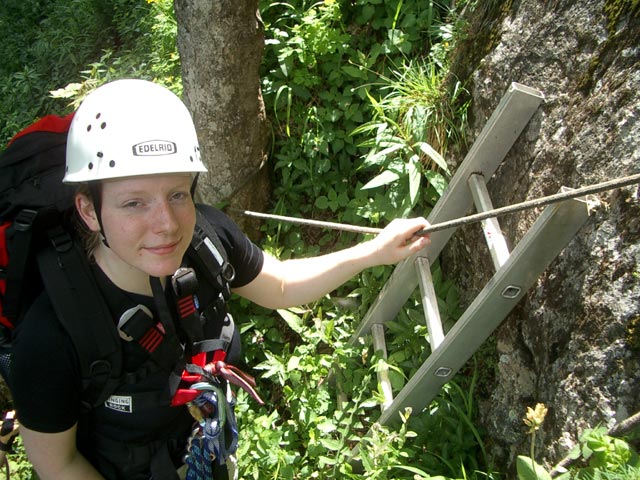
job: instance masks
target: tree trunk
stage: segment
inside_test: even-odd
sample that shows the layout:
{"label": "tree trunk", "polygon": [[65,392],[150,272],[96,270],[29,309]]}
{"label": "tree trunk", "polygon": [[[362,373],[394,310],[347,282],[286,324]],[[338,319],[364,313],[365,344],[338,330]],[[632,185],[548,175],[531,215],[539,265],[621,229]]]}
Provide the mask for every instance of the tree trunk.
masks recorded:
{"label": "tree trunk", "polygon": [[[175,0],[174,5],[178,28],[178,48],[181,58],[184,93],[183,98],[193,115],[198,133],[203,159],[209,171],[200,177],[198,194],[205,203],[215,204],[223,201],[232,207],[262,211],[266,206],[269,194],[267,170],[262,168],[266,160],[267,138],[267,123],[261,94],[259,72],[264,43],[262,25],[258,12],[258,0]],[[257,233],[256,225],[248,222],[246,218],[236,217],[236,221],[254,238]]]}
{"label": "tree trunk", "polygon": [[[550,410],[537,438],[536,459],[551,465],[567,454],[583,430],[601,425],[611,427],[640,410],[640,201],[637,186],[598,195],[606,206],[593,212],[591,218],[497,331],[481,374],[486,375],[479,411],[495,455],[509,462],[530,450],[523,419],[527,407],[543,401]],[[561,186],[579,187],[639,172],[640,159],[640,57],[637,40],[640,36],[640,15],[634,2],[609,2],[604,0],[510,1],[481,3],[469,19],[470,33],[458,49],[453,72],[466,83],[473,100],[470,143],[475,139],[512,80],[540,90],[547,97],[488,186],[496,207],[557,192]],[[473,226],[459,230],[441,260],[449,278],[457,278],[467,300],[492,276],[492,267],[481,232]],[[502,229],[513,246],[540,214],[530,211],[500,219]],[[458,165],[465,152],[461,152],[452,162]]]}

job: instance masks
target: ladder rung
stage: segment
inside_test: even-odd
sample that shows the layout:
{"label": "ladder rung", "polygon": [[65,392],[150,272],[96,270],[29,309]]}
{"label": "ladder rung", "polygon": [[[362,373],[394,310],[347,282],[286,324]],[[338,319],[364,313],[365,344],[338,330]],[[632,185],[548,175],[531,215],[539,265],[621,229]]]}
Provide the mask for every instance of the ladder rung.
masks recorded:
{"label": "ladder rung", "polygon": [[[508,247],[497,218],[493,217],[482,221],[481,223],[486,242],[496,271],[506,262],[510,255]],[[469,176],[468,183],[477,211],[480,213],[493,210],[493,205],[489,195],[484,176],[480,174],[475,173]]]}
{"label": "ladder rung", "polygon": [[[383,395],[384,400],[381,406],[382,412],[391,405],[393,401],[393,394],[391,384],[389,377],[389,371],[388,366],[384,365],[383,367],[378,369],[377,372],[378,381]],[[380,324],[372,325],[372,335],[374,351],[382,353],[382,357],[385,361],[387,358],[387,353],[385,336],[384,325]]]}
{"label": "ladder rung", "polygon": [[422,298],[422,302],[427,326],[429,334],[429,340],[432,352],[435,351],[444,339],[443,329],[440,315],[438,307],[438,300],[434,289],[429,260],[427,257],[417,257],[415,262]]}

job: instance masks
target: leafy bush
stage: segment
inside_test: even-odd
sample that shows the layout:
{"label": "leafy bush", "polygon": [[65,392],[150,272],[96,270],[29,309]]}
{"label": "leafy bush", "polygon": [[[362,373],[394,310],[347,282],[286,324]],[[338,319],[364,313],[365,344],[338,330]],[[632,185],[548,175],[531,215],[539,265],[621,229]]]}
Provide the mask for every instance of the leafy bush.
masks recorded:
{"label": "leafy bush", "polygon": [[[446,49],[442,41],[451,37],[449,2],[424,2],[420,0],[328,0],[316,2],[293,0],[286,2],[261,2],[267,42],[263,66],[263,93],[273,126],[272,169],[276,212],[355,223],[384,223],[395,216],[426,213],[446,185],[447,167],[442,155],[464,121],[464,102],[457,87],[452,103],[444,86]],[[318,304],[271,313],[239,300],[234,304],[236,317],[246,319],[241,325],[246,362],[260,373],[260,392],[269,399],[269,408],[258,408],[240,391],[238,418],[241,425],[240,466],[242,478],[425,478],[446,471],[455,478],[486,464],[479,435],[472,423],[471,384],[452,388],[434,405],[428,422],[411,424],[404,413],[402,427],[396,431],[376,426],[380,401],[375,370],[385,363],[391,368],[394,386],[399,389],[428,353],[426,329],[416,300],[410,301],[397,320],[388,326],[393,353],[385,362],[367,345],[348,345],[352,330],[391,273],[391,267],[372,268]],[[12,24],[11,37],[3,52],[16,63],[0,70],[3,92],[14,91],[13,104],[2,102],[16,116],[1,128],[6,138],[41,114],[64,111],[63,104],[77,105],[84,94],[105,81],[129,76],[154,79],[180,93],[179,61],[175,46],[176,27],[170,0],[70,0],[55,2],[9,0],[0,11],[1,26]],[[264,247],[282,258],[313,254],[354,243],[357,235],[325,233],[273,223],[265,225]],[[448,324],[457,319],[457,296],[451,283],[443,281],[435,270],[442,312]],[[451,435],[441,435],[440,451],[419,441],[452,424]],[[397,172],[396,181],[372,185],[371,181],[385,171]],[[356,445],[362,474],[349,461]],[[381,153],[394,140],[401,147]],[[448,458],[447,451],[465,452]],[[431,57],[435,66],[420,59]]]}
{"label": "leafy bush", "polygon": [[627,480],[640,479],[640,458],[633,448],[625,440],[610,436],[606,428],[600,427],[583,431],[577,444],[563,461],[550,472],[535,462],[535,434],[542,426],[547,410],[544,404],[538,403],[534,409],[528,407],[524,422],[529,428],[529,432],[532,436],[531,441],[531,456],[518,456],[516,465],[519,480],[550,480],[554,477],[565,480],[574,479],[597,480],[612,479]]}
{"label": "leafy bush", "polygon": [[[0,71],[0,141],[3,145],[18,131],[38,118],[50,113],[68,113],[89,90],[110,79],[132,77],[155,79],[179,92],[181,87],[178,55],[175,46],[176,27],[171,0],[159,0],[151,2],[139,0],[68,0],[52,2],[41,0],[4,0],[0,6],[0,26],[4,35],[0,50],[3,60]],[[50,95],[50,91],[58,91],[54,96]],[[69,105],[70,98],[76,101]]]}
{"label": "leafy bush", "polygon": [[[446,95],[439,84],[445,71],[431,70],[418,61],[415,65],[408,59],[427,54],[430,48],[441,40],[450,2],[360,0],[355,2],[340,1],[308,2],[298,0],[287,2],[262,2],[261,8],[267,34],[267,45],[263,67],[263,93],[266,105],[273,118],[273,159],[275,211],[321,218],[330,217],[349,223],[376,223],[413,212],[421,213],[424,208],[418,204],[420,178],[425,174],[431,176],[436,190],[423,195],[433,202],[447,183],[426,164],[424,169],[417,158],[407,153],[417,149],[436,158],[446,172],[446,166],[441,155],[428,144],[431,127],[439,122],[432,116],[428,127],[424,122],[426,111],[433,107],[433,98],[410,98],[412,94],[399,89],[413,73],[422,84],[413,84],[414,92],[438,97],[441,104]],[[410,204],[405,206],[406,188],[389,188],[374,195],[361,189],[366,184],[372,188],[370,168],[378,160],[386,162],[387,171],[408,181],[412,194]],[[393,131],[387,139],[382,131],[371,137],[357,135],[379,128],[381,122],[414,129],[409,136]],[[398,138],[403,151],[392,156],[390,150],[381,155],[378,148]],[[389,95],[384,103],[377,100],[386,89]],[[437,148],[443,148],[448,139],[441,137]],[[323,237],[319,243],[331,243],[330,238]],[[462,120],[449,115],[449,123]],[[388,185],[392,182],[378,182],[377,186]],[[348,235],[343,241],[354,241]],[[402,104],[412,99],[412,105]],[[280,225],[279,234],[285,233]]]}

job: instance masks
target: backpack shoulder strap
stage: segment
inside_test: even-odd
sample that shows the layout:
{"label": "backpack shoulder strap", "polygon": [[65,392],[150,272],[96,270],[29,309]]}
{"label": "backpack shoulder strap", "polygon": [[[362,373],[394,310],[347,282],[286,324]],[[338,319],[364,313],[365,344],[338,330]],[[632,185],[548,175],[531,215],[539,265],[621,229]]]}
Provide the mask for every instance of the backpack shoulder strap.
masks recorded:
{"label": "backpack shoulder strap", "polygon": [[122,371],[122,356],[120,340],[107,305],[101,294],[88,264],[85,252],[63,227],[57,226],[48,231],[53,247],[42,250],[38,255],[38,263],[45,288],[50,298],[55,311],[61,323],[70,336],[77,353],[82,376],[83,408],[90,409],[104,402],[111,394],[119,383]]}
{"label": "backpack shoulder strap", "polygon": [[21,311],[27,291],[24,278],[28,271],[30,256],[33,252],[34,228],[38,215],[43,213],[44,209],[39,212],[31,209],[22,209],[14,220],[12,225],[6,222],[4,236],[6,247],[8,232],[12,230],[13,237],[11,259],[6,268],[6,280],[4,296],[2,300],[3,315],[9,321],[9,325],[15,325]]}

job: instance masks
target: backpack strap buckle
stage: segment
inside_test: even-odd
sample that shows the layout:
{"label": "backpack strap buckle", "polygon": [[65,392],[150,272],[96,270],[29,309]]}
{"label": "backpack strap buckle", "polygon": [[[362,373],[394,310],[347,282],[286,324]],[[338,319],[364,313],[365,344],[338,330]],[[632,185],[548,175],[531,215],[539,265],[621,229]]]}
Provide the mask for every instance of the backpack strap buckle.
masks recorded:
{"label": "backpack strap buckle", "polygon": [[58,225],[48,230],[47,234],[50,241],[53,246],[57,252],[61,253],[70,251],[73,246],[73,240],[70,234],[65,229]]}
{"label": "backpack strap buckle", "polygon": [[15,218],[13,222],[14,228],[19,231],[24,232],[29,231],[32,227],[38,214],[39,213],[35,210],[25,208],[21,210]]}

